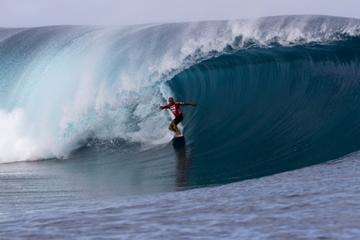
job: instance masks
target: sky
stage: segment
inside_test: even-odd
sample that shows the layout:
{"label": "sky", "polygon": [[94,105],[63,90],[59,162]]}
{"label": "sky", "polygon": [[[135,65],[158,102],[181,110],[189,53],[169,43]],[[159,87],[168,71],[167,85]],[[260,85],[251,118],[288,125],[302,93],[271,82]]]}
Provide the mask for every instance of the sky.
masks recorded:
{"label": "sky", "polygon": [[166,22],[176,22],[206,20],[239,19],[278,15],[297,14],[315,14],[341,16],[360,18],[360,0],[244,0],[0,0],[0,27],[25,27],[51,25],[61,25],[65,24],[78,25],[121,25]]}

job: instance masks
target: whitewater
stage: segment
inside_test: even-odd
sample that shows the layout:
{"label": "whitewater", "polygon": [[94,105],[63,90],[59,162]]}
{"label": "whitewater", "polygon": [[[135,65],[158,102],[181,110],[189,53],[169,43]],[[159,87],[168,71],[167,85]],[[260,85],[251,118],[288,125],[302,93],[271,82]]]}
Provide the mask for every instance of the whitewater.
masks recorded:
{"label": "whitewater", "polygon": [[[0,238],[5,239],[145,239],[190,239],[359,239],[359,210],[360,90],[360,19],[307,15],[303,16],[278,16],[244,20],[149,24],[129,26],[52,26],[14,29],[0,28]],[[171,143],[172,135],[168,130],[171,114],[158,108],[171,96],[180,101],[197,102],[197,108],[183,108],[184,120],[181,125],[187,144],[175,150]]]}

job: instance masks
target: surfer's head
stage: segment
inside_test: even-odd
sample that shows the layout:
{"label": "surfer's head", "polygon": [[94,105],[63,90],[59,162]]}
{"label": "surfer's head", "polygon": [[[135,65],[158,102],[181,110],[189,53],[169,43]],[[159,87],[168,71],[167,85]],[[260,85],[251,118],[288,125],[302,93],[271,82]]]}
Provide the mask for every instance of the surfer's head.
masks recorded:
{"label": "surfer's head", "polygon": [[175,103],[175,101],[173,97],[169,97],[168,99],[168,103],[171,104]]}

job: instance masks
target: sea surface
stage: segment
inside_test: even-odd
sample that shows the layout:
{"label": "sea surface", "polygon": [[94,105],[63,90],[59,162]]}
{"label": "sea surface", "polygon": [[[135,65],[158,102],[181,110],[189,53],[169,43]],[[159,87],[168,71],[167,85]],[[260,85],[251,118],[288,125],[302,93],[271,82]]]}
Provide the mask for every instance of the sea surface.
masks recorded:
{"label": "sea surface", "polygon": [[[149,24],[117,27],[89,26],[55,26],[14,29],[0,28],[0,239],[288,239],[360,239],[359,187],[360,133],[360,19],[308,15],[303,16],[278,16],[244,20]],[[196,102],[196,107],[186,106],[182,108],[184,119],[180,126],[186,140],[184,145],[174,147],[168,125],[171,120],[171,113],[158,109],[172,95],[177,101]]]}
{"label": "sea surface", "polygon": [[[338,160],[280,174],[223,185],[176,192],[144,194],[139,196],[117,197],[102,197],[77,200],[72,196],[79,194],[60,191],[53,193],[37,191],[38,198],[30,200],[28,195],[35,195],[35,191],[21,190],[4,192],[4,173],[1,171],[0,232],[0,239],[357,239],[360,235],[360,154],[356,153]],[[20,181],[18,179],[7,179],[8,183]],[[36,184],[36,179],[31,179],[29,185]],[[47,181],[47,185],[51,185],[52,181]]]}

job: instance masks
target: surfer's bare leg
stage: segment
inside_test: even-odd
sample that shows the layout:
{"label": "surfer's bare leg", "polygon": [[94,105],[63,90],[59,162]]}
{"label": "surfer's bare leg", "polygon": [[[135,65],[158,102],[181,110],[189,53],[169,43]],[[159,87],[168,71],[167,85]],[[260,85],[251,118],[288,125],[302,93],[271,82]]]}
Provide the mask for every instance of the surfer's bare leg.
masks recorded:
{"label": "surfer's bare leg", "polygon": [[176,136],[180,136],[181,134],[181,133],[176,124],[175,123],[174,119],[169,126],[169,130],[170,130],[174,132]]}
{"label": "surfer's bare leg", "polygon": [[168,128],[171,132],[172,131],[176,133],[176,130],[174,126],[176,126],[174,122],[175,121],[172,121],[169,126]]}
{"label": "surfer's bare leg", "polygon": [[176,124],[174,124],[174,128],[175,130],[176,136],[181,136],[181,133]]}

